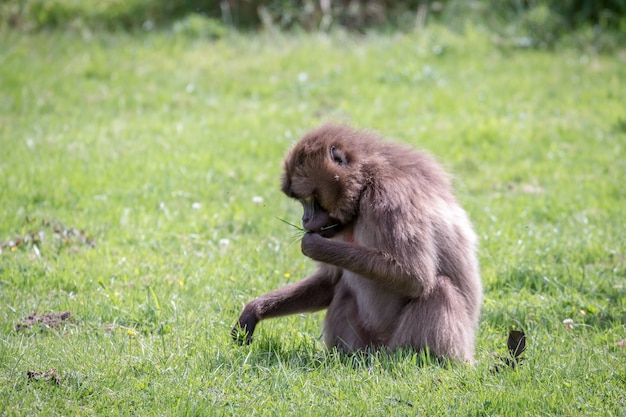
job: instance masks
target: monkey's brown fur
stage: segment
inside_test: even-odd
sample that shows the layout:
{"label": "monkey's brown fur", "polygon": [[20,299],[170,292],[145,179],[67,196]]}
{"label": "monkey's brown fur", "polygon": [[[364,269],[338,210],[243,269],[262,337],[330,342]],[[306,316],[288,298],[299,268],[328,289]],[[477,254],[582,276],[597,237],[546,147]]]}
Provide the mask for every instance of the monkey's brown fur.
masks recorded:
{"label": "monkey's brown fur", "polygon": [[418,350],[427,347],[434,356],[472,361],[482,293],[476,250],[476,237],[468,217],[453,195],[449,177],[432,157],[408,147],[383,141],[375,134],[333,124],[320,127],[305,135],[286,156],[281,190],[304,205],[303,226],[307,231],[302,240],[302,252],[319,263],[319,269],[310,277],[259,297],[246,305],[232,333],[235,338],[243,329],[249,342],[257,323],[266,318],[327,308],[324,330],[326,344],[347,351],[384,347],[412,347]]}

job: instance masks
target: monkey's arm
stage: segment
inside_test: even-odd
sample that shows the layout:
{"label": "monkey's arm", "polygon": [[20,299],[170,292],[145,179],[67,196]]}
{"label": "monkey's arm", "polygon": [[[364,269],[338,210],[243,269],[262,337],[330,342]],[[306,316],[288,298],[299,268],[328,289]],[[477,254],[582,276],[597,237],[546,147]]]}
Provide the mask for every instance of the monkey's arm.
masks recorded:
{"label": "monkey's arm", "polygon": [[361,246],[351,243],[327,239],[316,233],[309,232],[305,234],[302,240],[302,250],[305,255],[317,261],[336,266],[353,272],[370,279],[374,280],[403,295],[416,298],[428,293],[434,288],[436,276],[436,267],[432,261],[434,257],[424,251],[428,249],[422,249],[423,254],[416,248],[413,259],[409,260],[396,259],[391,254],[372,248]]}
{"label": "monkey's arm", "polygon": [[303,280],[273,291],[257,298],[247,304],[239,318],[237,325],[232,329],[231,334],[235,341],[250,343],[257,323],[264,319],[297,313],[317,311],[328,307],[333,298],[335,286],[339,279],[341,271],[327,265],[322,265],[314,274]]}

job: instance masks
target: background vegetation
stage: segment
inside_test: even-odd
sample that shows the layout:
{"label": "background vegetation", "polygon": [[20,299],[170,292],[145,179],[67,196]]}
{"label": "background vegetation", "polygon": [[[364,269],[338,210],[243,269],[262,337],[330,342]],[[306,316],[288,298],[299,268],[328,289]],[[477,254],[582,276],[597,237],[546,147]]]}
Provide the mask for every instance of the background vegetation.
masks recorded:
{"label": "background vegetation", "polygon": [[[575,39],[595,42],[602,48],[612,47],[613,43],[626,41],[626,0],[606,0],[596,1],[574,0],[397,0],[145,0],[110,0],[92,1],[70,0],[6,0],[0,4],[0,23],[6,27],[26,31],[56,28],[80,30],[91,29],[112,29],[149,30],[157,26],[169,26],[180,19],[184,23],[190,18],[196,18],[192,26],[201,26],[214,37],[224,33],[224,26],[243,29],[303,29],[309,31],[326,31],[339,27],[361,31],[376,28],[380,30],[405,31],[424,27],[427,21],[436,22],[461,31],[468,22],[478,23],[488,28],[505,41],[516,43],[520,46],[551,47],[564,38],[571,38],[572,31],[577,31]],[[606,46],[607,32],[614,40]],[[205,23],[199,23],[197,17],[205,19]]]}
{"label": "background vegetation", "polygon": [[[470,415],[623,415],[626,405],[626,189],[626,56],[617,25],[597,39],[586,22],[553,44],[552,50],[527,47],[520,34],[502,28],[524,26],[523,16],[492,30],[481,20],[457,25],[465,16],[453,13],[451,1],[438,13],[430,3],[427,22],[418,30],[332,30],[328,33],[280,32],[267,25],[259,33],[237,30],[218,13],[214,17],[170,11],[172,18],[124,22],[117,10],[158,2],[121,2],[100,8],[88,3],[54,0],[44,4],[76,8],[57,24],[36,24],[35,2],[1,2],[5,24],[0,43],[0,415]],[[475,366],[437,364],[414,352],[347,356],[327,351],[319,340],[322,314],[302,315],[262,322],[252,346],[234,346],[228,334],[246,300],[307,275],[314,267],[301,253],[293,231],[276,217],[298,223],[301,208],[279,193],[278,184],[282,155],[304,131],[326,120],[345,121],[434,153],[456,176],[455,186],[478,231],[485,295]],[[505,355],[506,336],[510,328],[525,330],[529,338],[524,362],[517,369],[494,373],[495,355]],[[7,9],[20,12],[10,28]]]}

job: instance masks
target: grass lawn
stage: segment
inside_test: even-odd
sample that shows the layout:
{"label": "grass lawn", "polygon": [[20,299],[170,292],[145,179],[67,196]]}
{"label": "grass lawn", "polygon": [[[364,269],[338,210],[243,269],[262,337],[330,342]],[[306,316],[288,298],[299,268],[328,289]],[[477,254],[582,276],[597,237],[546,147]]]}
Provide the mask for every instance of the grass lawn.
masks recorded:
{"label": "grass lawn", "polygon": [[[57,32],[24,35],[6,32],[0,41],[0,416],[27,415],[245,415],[568,415],[625,415],[626,401],[626,51],[600,56],[577,50],[544,51],[496,48],[479,30],[470,29],[462,36],[434,28],[422,34],[319,37],[315,35],[263,36],[232,35],[215,42],[166,33],[77,35]],[[282,155],[304,131],[330,119],[381,131],[386,137],[430,151],[455,175],[456,189],[478,232],[485,294],[475,366],[437,364],[413,352],[344,356],[327,351],[320,340],[322,313],[294,316],[262,322],[251,346],[234,346],[228,334],[246,300],[308,275],[315,266],[303,256],[293,230],[276,218],[299,223],[300,206],[279,193]],[[524,363],[516,369],[493,374],[494,354],[505,354],[507,332],[512,328],[524,330],[528,337]],[[37,324],[25,319],[34,312],[57,321]],[[52,316],[69,310],[70,316]]]}

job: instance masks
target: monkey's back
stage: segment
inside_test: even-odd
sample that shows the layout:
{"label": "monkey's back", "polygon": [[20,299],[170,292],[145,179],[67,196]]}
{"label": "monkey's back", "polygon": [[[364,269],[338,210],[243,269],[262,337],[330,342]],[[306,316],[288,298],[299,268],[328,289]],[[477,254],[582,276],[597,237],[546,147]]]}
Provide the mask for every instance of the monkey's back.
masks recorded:
{"label": "monkey's back", "polygon": [[477,256],[477,238],[467,214],[454,195],[450,176],[432,155],[405,145],[384,141],[375,136],[366,139],[361,148],[369,152],[364,165],[369,177],[365,183],[359,207],[358,221],[355,227],[355,237],[359,243],[394,255],[397,262],[408,265],[414,274],[429,274],[424,279],[428,289],[435,285],[438,277],[447,276],[460,293],[470,320],[476,322],[479,315],[482,298],[482,287]]}

